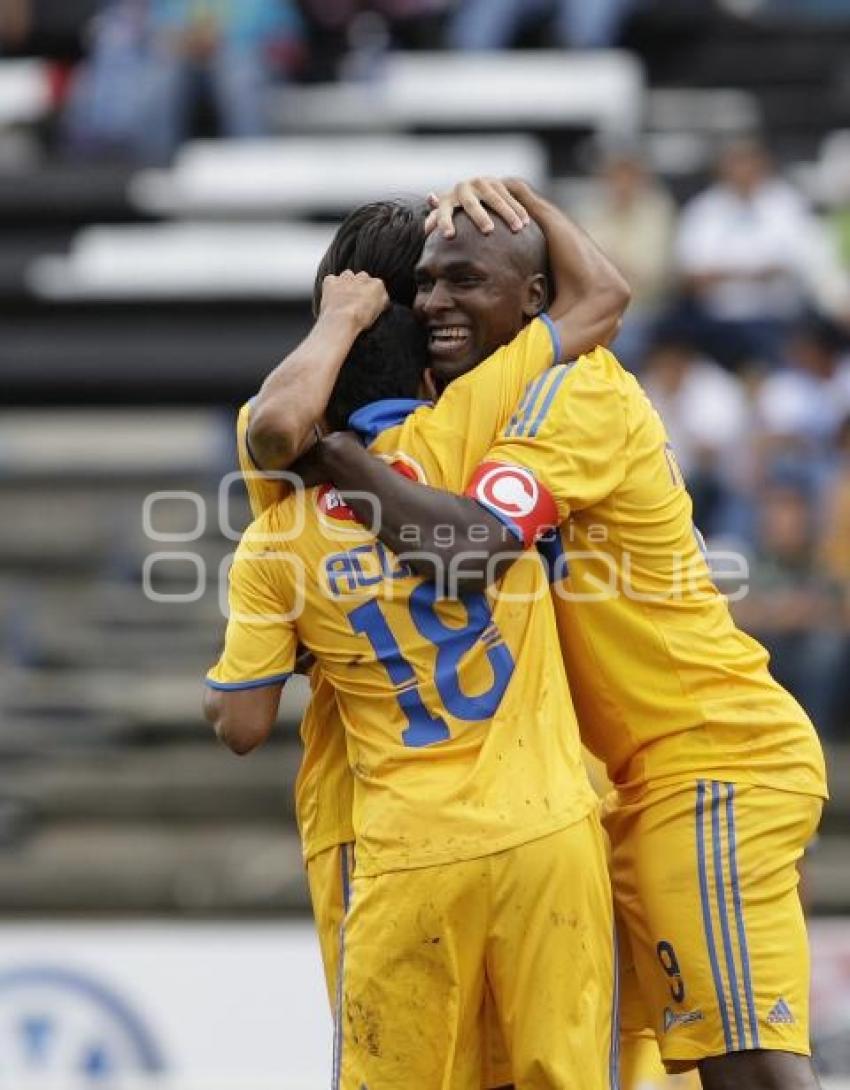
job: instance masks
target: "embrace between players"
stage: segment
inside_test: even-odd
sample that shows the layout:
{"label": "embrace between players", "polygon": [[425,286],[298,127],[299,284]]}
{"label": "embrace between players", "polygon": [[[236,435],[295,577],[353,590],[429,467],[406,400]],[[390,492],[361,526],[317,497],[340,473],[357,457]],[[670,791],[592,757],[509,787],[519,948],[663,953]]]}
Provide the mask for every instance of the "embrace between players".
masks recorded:
{"label": "embrace between players", "polygon": [[[255,517],[234,558],[224,652],[206,680],[205,713],[230,748],[247,753],[268,737],[300,644],[315,657],[295,802],[335,1026],[333,1086],[346,1090],[613,1089],[635,1042],[652,1033],[670,1072],[697,1067],[706,1090],[811,1090],[818,1085],[808,1055],[808,943],[797,888],[797,863],[817,826],[826,791],[822,753],[807,715],[769,675],[765,650],[736,628],[710,577],[688,496],[661,422],[637,383],[606,349],[628,300],[628,288],[604,256],[562,213],[522,182],[465,182],[427,207],[384,201],[354,212],[340,228],[317,273],[316,325],[239,414],[239,451]],[[604,762],[613,788],[600,807],[583,769],[581,742]],[[305,475],[302,489],[262,472],[292,467]]]}

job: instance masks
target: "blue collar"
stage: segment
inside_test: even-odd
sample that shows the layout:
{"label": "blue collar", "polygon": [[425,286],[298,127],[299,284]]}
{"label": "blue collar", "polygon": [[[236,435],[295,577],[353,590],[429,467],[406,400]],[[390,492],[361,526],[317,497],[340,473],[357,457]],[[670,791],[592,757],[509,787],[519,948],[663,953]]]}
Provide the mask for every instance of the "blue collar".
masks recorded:
{"label": "blue collar", "polygon": [[353,429],[368,447],[383,431],[401,424],[411,414],[421,407],[432,405],[430,401],[402,398],[396,399],[384,399],[369,404],[352,413],[348,421],[349,427]]}

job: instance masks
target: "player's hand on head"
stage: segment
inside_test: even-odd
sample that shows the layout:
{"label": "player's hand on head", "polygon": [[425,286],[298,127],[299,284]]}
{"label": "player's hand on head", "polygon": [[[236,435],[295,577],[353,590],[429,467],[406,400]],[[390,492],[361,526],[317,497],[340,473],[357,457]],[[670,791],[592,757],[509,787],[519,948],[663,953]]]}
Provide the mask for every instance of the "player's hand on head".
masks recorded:
{"label": "player's hand on head", "polygon": [[490,234],[494,229],[494,215],[501,219],[513,231],[518,232],[531,221],[527,211],[505,182],[496,178],[478,177],[458,184],[444,194],[431,193],[428,198],[431,209],[425,225],[426,235],[438,229],[447,239],[455,236],[454,215],[457,210],[464,211],[483,234]]}
{"label": "player's hand on head", "polygon": [[370,328],[391,303],[384,282],[363,272],[355,273],[347,270],[338,275],[329,275],[324,278],[320,314],[338,313],[352,316],[362,330]]}

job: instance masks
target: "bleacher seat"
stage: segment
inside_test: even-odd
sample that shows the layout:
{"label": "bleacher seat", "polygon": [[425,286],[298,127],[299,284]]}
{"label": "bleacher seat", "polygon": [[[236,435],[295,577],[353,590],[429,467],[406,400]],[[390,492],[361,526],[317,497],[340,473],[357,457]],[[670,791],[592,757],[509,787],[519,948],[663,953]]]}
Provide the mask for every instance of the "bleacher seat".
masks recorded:
{"label": "bleacher seat", "polygon": [[51,107],[51,95],[48,66],[39,60],[7,60],[0,60],[0,126],[36,122],[45,117]]}
{"label": "bleacher seat", "polygon": [[116,477],[163,475],[205,472],[231,456],[229,434],[223,441],[221,416],[217,413],[201,410],[156,410],[157,428],[151,428],[151,413],[134,409],[114,409],[109,411],[48,409],[30,410],[0,413],[0,477],[29,478],[38,475]]}
{"label": "bleacher seat", "polygon": [[179,300],[211,298],[284,299],[304,300],[311,294],[316,267],[332,236],[333,226],[253,224],[176,223],[172,224],[88,227],[78,233],[67,256],[42,256],[30,264],[28,281],[37,294],[50,300],[101,299]]}
{"label": "bleacher seat", "polygon": [[143,171],[131,182],[130,196],[144,211],[183,215],[207,214],[250,216],[296,212],[344,213],[358,204],[390,196],[423,196],[431,190],[480,173],[524,176],[537,185],[545,178],[545,160],[539,144],[529,136],[492,136],[411,139],[400,136],[328,138],[291,138],[250,141],[196,141],[181,149],[173,169]]}
{"label": "bleacher seat", "polygon": [[648,96],[646,126],[649,131],[695,131],[710,135],[732,135],[758,130],[762,117],[758,99],[751,92],[730,88],[701,88],[667,87],[652,90]]}
{"label": "bleacher seat", "polygon": [[533,130],[553,128],[580,127],[602,132],[635,133],[641,122],[645,82],[642,64],[633,53],[608,50],[582,53],[557,51],[467,54],[433,53],[397,54],[389,57],[379,79],[367,84],[346,84],[284,89],[277,100],[276,121],[282,131],[369,131],[420,128],[435,130],[527,128]]}

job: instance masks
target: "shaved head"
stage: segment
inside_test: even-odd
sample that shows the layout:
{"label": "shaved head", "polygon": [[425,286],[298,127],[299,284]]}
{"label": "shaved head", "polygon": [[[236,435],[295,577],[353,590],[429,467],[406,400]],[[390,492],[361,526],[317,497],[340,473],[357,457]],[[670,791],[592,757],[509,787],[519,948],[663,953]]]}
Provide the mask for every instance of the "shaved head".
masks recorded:
{"label": "shaved head", "polygon": [[454,217],[456,236],[454,240],[448,240],[434,232],[425,245],[437,245],[441,242],[448,244],[462,242],[481,260],[497,260],[511,264],[519,276],[526,277],[537,275],[549,276],[548,253],[545,237],[538,224],[533,220],[519,232],[513,232],[500,218],[493,216],[494,230],[488,235],[483,234],[464,211],[458,211]]}

